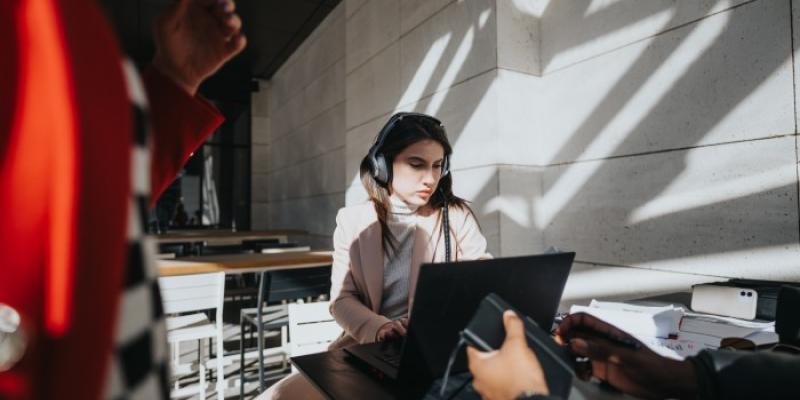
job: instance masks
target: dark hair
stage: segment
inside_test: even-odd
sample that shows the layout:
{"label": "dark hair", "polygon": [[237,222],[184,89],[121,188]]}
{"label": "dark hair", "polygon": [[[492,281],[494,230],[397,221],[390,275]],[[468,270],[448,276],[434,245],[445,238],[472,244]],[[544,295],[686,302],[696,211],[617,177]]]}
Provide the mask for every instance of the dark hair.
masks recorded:
{"label": "dark hair", "polygon": [[[444,157],[449,157],[452,153],[452,149],[443,126],[428,118],[413,118],[405,117],[397,122],[387,135],[380,150],[385,158],[387,167],[390,172],[390,181],[385,185],[375,180],[373,176],[369,158],[369,154],[362,159],[360,166],[360,175],[362,183],[376,211],[381,230],[384,253],[388,255],[396,250],[396,241],[388,228],[387,219],[389,208],[389,186],[394,177],[391,173],[392,164],[397,155],[412,144],[425,140],[434,140],[444,148]],[[450,207],[455,207],[472,212],[465,200],[454,195],[452,191],[452,172],[440,178],[438,185],[428,202],[432,208],[441,208],[446,204]],[[442,223],[440,214],[436,221],[440,226],[440,236],[444,227]]]}

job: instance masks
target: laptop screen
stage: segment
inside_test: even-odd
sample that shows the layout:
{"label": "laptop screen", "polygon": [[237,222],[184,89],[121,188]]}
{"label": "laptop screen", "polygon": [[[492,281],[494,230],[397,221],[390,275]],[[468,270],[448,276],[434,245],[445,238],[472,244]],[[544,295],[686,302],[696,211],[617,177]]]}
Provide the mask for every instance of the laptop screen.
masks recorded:
{"label": "laptop screen", "polygon": [[[428,384],[444,373],[449,355],[458,342],[460,330],[464,328],[484,297],[493,291],[522,313],[531,317],[540,326],[549,328],[552,324],[574,257],[576,253],[554,253],[541,255],[422,265],[418,279],[407,336],[404,345],[399,379],[406,381],[413,381]],[[466,358],[463,350],[454,364],[453,373],[467,370]]]}

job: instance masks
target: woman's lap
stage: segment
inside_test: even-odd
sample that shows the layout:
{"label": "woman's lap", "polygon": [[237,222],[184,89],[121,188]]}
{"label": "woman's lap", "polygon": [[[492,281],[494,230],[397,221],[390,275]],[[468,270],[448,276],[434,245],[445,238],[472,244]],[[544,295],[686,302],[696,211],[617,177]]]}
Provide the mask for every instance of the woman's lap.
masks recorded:
{"label": "woman's lap", "polygon": [[297,372],[294,372],[271,386],[263,393],[256,398],[256,400],[277,400],[310,399],[308,400],[325,399],[303,375]]}

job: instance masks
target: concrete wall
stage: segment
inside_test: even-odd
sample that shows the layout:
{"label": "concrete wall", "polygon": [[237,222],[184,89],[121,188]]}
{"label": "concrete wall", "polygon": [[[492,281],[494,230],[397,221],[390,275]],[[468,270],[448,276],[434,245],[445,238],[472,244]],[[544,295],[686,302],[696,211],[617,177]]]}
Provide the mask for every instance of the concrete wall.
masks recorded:
{"label": "concrete wall", "polygon": [[[346,99],[348,204],[363,201],[366,197],[357,176],[357,168],[378,131],[389,116],[396,111],[414,110],[435,115],[445,124],[454,148],[452,163],[455,190],[458,195],[481,204],[498,195],[496,182],[497,160],[497,95],[491,90],[497,74],[497,10],[494,0],[444,1],[398,1],[377,0],[362,2],[344,2],[347,13]],[[500,247],[499,214],[493,211],[479,212],[479,219],[492,251],[497,253]]]}
{"label": "concrete wall", "polygon": [[539,73],[500,67],[497,83],[501,97],[500,118],[509,125],[501,131],[501,143],[509,143],[500,172],[501,247],[503,255],[529,252],[529,243],[575,250],[579,259],[564,298],[573,301],[597,296],[623,298],[684,288],[693,283],[730,277],[800,280],[800,244],[798,218],[797,142],[792,36],[792,2],[788,1],[647,1],[540,2],[532,18],[540,24]]}
{"label": "concrete wall", "polygon": [[254,229],[277,229],[284,228],[303,229],[309,232],[309,237],[300,239],[317,248],[331,248],[330,240],[335,224],[334,218],[336,210],[344,205],[345,174],[344,163],[345,146],[344,113],[344,9],[340,7],[331,13],[287,61],[269,82],[261,82],[261,90],[253,95],[253,159],[252,212]]}
{"label": "concrete wall", "polygon": [[687,288],[692,283],[736,277],[800,280],[800,225],[798,213],[798,162],[795,76],[800,72],[792,56],[796,50],[800,3],[791,0],[719,1],[704,0],[602,1],[510,0],[345,0],[268,84],[268,105],[255,100],[254,130],[254,214],[265,227],[305,227],[322,240],[332,232],[336,208],[364,200],[356,169],[385,119],[396,110],[412,110],[436,114],[445,124],[454,146],[453,167],[456,193],[472,201],[493,254],[506,256],[539,252],[550,246],[577,251],[578,259],[564,296],[567,303],[594,297],[626,298]]}

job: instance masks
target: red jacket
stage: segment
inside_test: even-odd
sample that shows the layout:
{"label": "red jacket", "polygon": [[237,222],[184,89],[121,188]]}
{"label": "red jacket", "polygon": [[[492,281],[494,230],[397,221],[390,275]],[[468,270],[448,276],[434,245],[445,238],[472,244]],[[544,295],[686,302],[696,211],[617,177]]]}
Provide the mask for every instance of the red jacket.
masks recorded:
{"label": "red jacket", "polygon": [[[0,374],[0,398],[66,398],[89,399],[100,397],[110,352],[123,275],[129,197],[131,189],[132,109],[122,71],[122,57],[112,32],[94,2],[87,0],[12,0],[0,2],[0,206],[0,301],[20,311],[29,342],[23,359],[9,371]],[[190,96],[152,69],[143,75],[152,113],[151,186],[154,198],[167,187],[196,148],[219,126],[223,118],[209,103]]]}

